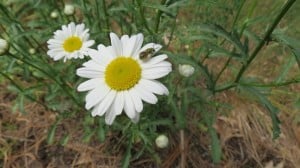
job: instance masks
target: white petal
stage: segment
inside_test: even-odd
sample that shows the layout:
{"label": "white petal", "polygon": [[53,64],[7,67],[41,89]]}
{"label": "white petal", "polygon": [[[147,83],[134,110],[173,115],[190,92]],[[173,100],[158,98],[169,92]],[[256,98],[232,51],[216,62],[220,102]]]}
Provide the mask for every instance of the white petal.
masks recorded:
{"label": "white petal", "polygon": [[103,71],[98,71],[84,67],[82,68],[77,69],[76,74],[81,77],[88,78],[103,78],[104,76],[104,75]]}
{"label": "white petal", "polygon": [[84,65],[87,69],[103,72],[104,74],[105,68],[105,67],[93,60],[90,60],[90,61],[83,63],[83,67]]}
{"label": "white petal", "polygon": [[124,91],[125,101],[124,108],[125,112],[129,118],[132,118],[130,119],[134,118],[136,113],[132,99],[128,92],[129,91]]}
{"label": "white petal", "polygon": [[129,93],[132,99],[134,105],[137,112],[140,113],[143,109],[143,104],[141,99],[139,95],[135,89],[133,88],[131,89],[130,89],[128,93]]}
{"label": "white petal", "polygon": [[132,122],[137,123],[139,121],[140,115],[141,114],[137,113],[136,114],[134,118],[132,118]]}
{"label": "white petal", "polygon": [[112,57],[113,58],[120,56],[119,54],[118,56],[115,50],[112,46],[108,46],[107,48],[106,46],[106,49],[108,53],[108,55]]}
{"label": "white petal", "polygon": [[115,52],[116,56],[121,56],[123,55],[122,48],[122,44],[120,40],[116,34],[114,33],[110,33],[110,37],[112,46]]}
{"label": "white petal", "polygon": [[139,95],[141,99],[148,103],[152,104],[156,104],[158,99],[157,98],[153,93],[148,91],[143,88],[142,88],[140,84],[137,84],[134,88],[135,90],[136,88],[136,90]]}
{"label": "white petal", "polygon": [[64,52],[60,52],[60,53],[55,54],[53,58],[54,61],[56,61],[64,57],[65,55],[65,53]]}
{"label": "white petal", "polygon": [[72,22],[69,24],[69,30],[71,35],[74,35],[75,33],[75,28],[76,30],[75,24],[76,23]]}
{"label": "white petal", "polygon": [[108,109],[105,116],[105,120],[106,124],[111,125],[112,125],[112,124],[115,119],[117,115],[116,116],[115,110],[114,112],[111,108],[109,109]]}
{"label": "white petal", "polygon": [[102,116],[110,107],[112,105],[113,101],[114,100],[116,95],[116,91],[112,90],[110,90],[110,91],[100,103],[98,110],[96,113],[96,115]]}
{"label": "white petal", "polygon": [[124,92],[123,91],[119,91],[121,92],[118,92],[114,101],[113,108],[114,112],[115,110],[116,115],[120,115],[121,114],[124,107],[124,100],[125,102],[124,98],[125,100],[124,96]]}
{"label": "white petal", "polygon": [[110,90],[106,85],[102,84],[103,85],[100,85],[96,88],[88,92],[88,93],[85,99],[86,99],[86,103],[85,108],[88,109],[89,109],[97,104],[101,101],[103,100]]}
{"label": "white petal", "polygon": [[94,40],[91,40],[87,41],[83,43],[83,47],[86,48],[90,47],[96,42]]}
{"label": "white petal", "polygon": [[167,67],[158,67],[160,68],[156,68],[146,69],[142,71],[142,77],[146,79],[157,79],[165,76],[171,72],[172,71],[171,67],[165,68]]}
{"label": "white petal", "polygon": [[92,59],[93,60],[99,64],[103,64],[103,63],[100,51],[94,49],[90,49],[88,52],[88,54]]}
{"label": "white petal", "polygon": [[132,52],[132,47],[134,44],[133,45],[128,36],[129,35],[124,35],[121,37],[121,41],[123,48],[123,56],[130,56]]}
{"label": "white petal", "polygon": [[159,55],[151,58],[149,61],[148,61],[144,63],[148,65],[150,64],[151,65],[156,64],[163,61],[164,60],[168,58],[169,57],[165,54],[161,54],[163,55]]}
{"label": "white petal", "polygon": [[131,36],[130,38],[127,36],[126,36],[122,39],[120,40],[122,40],[123,50],[123,56],[132,56],[136,41],[137,40],[136,35]]}
{"label": "white petal", "polygon": [[141,47],[143,43],[143,37],[144,39],[143,34],[139,33],[140,34],[137,34],[135,43],[134,47],[132,51],[132,57],[137,58],[140,52]]}
{"label": "white petal", "polygon": [[95,78],[88,80],[80,84],[77,89],[79,91],[86,91],[91,90],[97,87],[102,84],[103,84],[104,80],[103,82],[103,79],[99,78]]}
{"label": "white petal", "polygon": [[159,51],[162,47],[160,44],[150,43],[149,43],[145,45],[140,49],[140,52],[144,51],[150,48],[152,48],[156,51],[155,52]]}
{"label": "white petal", "polygon": [[168,95],[168,90],[164,85],[157,81],[153,80],[140,79],[139,83],[141,86],[142,87],[146,89],[146,90],[156,94],[163,95]]}
{"label": "white petal", "polygon": [[164,61],[154,64],[143,64],[142,67],[144,69],[155,68],[159,68],[160,67],[161,68],[166,67],[167,68],[171,68],[172,64],[171,63],[166,61]]}
{"label": "white petal", "polygon": [[111,125],[116,117],[116,116],[121,114],[123,110],[124,104],[124,92],[122,91],[118,92],[117,93],[115,99],[113,102],[113,103],[110,108],[106,113],[105,120],[108,125]]}
{"label": "white petal", "polygon": [[105,47],[104,45],[100,44],[100,46],[99,44],[97,48],[98,50],[98,54],[99,52],[98,56],[99,56],[105,60],[100,61],[102,62],[103,61],[106,60],[104,61],[109,61],[114,58],[115,58],[115,54],[113,50],[112,52],[112,48],[111,46]]}

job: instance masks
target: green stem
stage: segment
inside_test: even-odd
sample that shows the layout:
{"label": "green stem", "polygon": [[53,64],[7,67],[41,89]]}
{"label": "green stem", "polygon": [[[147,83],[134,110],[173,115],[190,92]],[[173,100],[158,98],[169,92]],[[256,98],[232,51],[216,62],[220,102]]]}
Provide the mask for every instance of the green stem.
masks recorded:
{"label": "green stem", "polygon": [[232,30],[234,28],[239,17],[243,7],[245,3],[245,0],[244,0],[240,3],[242,4],[240,5],[237,13],[235,17],[232,25]]}
{"label": "green stem", "polygon": [[136,1],[138,2],[139,11],[141,16],[142,22],[145,27],[150,34],[153,35],[154,33],[153,32],[149,27],[144,14],[145,13],[143,9],[141,0]]}
{"label": "green stem", "polygon": [[[156,17],[155,28],[155,33],[157,33],[159,28],[161,15],[162,15],[162,11],[160,10],[159,10]],[[161,3],[161,5],[164,5],[166,2],[166,0],[162,0]]]}
{"label": "green stem", "polygon": [[[212,88],[216,88],[215,87],[217,83],[217,82],[227,67],[232,59],[232,57],[229,57],[219,73],[218,74],[215,80],[214,81],[214,87]],[[240,5],[237,13],[235,17],[232,25],[232,28],[233,30],[236,25],[237,21],[239,17],[243,7],[245,3],[245,0],[244,0],[240,3],[242,4]],[[242,35],[243,29],[239,35],[239,39]],[[226,41],[225,40],[220,43],[222,44]]]}
{"label": "green stem", "polygon": [[176,16],[173,22],[174,22],[172,27],[170,36],[167,46],[166,44],[167,47],[165,48],[168,48],[170,44],[174,37],[174,33],[176,28],[176,21],[178,14],[176,14]]}
{"label": "green stem", "polygon": [[282,10],[276,18],[271,26],[268,30],[265,35],[256,48],[249,58],[245,65],[241,68],[236,78],[235,83],[239,82],[242,76],[251,63],[254,59],[265,44],[270,38],[271,35],[274,30],[280,21],[293,4],[296,0],[289,0],[285,5]]}
{"label": "green stem", "polygon": [[229,57],[224,65],[221,70],[218,74],[215,80],[214,81],[214,87],[221,76],[222,74],[225,70],[229,64],[232,59],[232,57]]}
{"label": "green stem", "polygon": [[92,24],[91,20],[91,16],[90,18],[87,14],[88,14],[87,4],[86,6],[86,0],[82,0],[82,2],[84,9],[85,18],[87,18],[88,22],[88,26],[91,27],[92,27],[91,22]]}
{"label": "green stem", "polygon": [[109,19],[107,9],[105,0],[102,0],[103,9],[105,18],[106,27],[106,31],[109,32],[110,30]]}
{"label": "green stem", "polygon": [[279,87],[288,85],[293,84],[300,83],[300,79],[291,79],[293,80],[284,81],[286,82],[276,83],[261,84],[253,83],[238,83],[243,86],[247,86],[262,87]]}
{"label": "green stem", "polygon": [[[98,18],[100,18],[99,5],[98,0],[95,0],[96,8],[97,19]],[[98,23],[99,31],[101,31],[101,22],[99,21]]]}
{"label": "green stem", "polygon": [[267,31],[263,38],[253,52],[247,61],[241,68],[236,78],[233,83],[233,84],[227,86],[219,89],[216,89],[215,92],[220,92],[235,87],[239,82],[242,76],[252,62],[256,57],[259,52],[266,43],[269,40],[272,33],[280,21],[287,12],[291,7],[296,0],[288,0],[281,11],[277,16],[271,26]]}

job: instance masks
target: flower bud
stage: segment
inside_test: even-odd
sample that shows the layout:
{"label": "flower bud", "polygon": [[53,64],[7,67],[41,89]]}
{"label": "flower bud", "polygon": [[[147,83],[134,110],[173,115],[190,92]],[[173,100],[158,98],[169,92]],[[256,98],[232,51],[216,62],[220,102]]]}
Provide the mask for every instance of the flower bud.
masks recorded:
{"label": "flower bud", "polygon": [[58,12],[56,11],[52,11],[50,15],[51,18],[56,19],[58,16]]}
{"label": "flower bud", "polygon": [[0,38],[0,55],[4,55],[8,50],[9,49],[9,45],[7,41],[5,40]]}
{"label": "flower bud", "polygon": [[74,5],[70,4],[65,4],[64,11],[65,14],[69,16],[74,14],[75,10],[75,9]]}
{"label": "flower bud", "polygon": [[195,70],[196,69],[192,66],[187,64],[182,64],[184,65],[179,65],[179,72],[182,76],[187,77],[191,76],[194,72]]}
{"label": "flower bud", "polygon": [[169,142],[168,137],[167,136],[162,134],[163,135],[159,135],[156,139],[155,142],[157,147],[160,148],[166,148],[168,146]]}
{"label": "flower bud", "polygon": [[28,51],[29,53],[33,55],[34,53],[35,55],[36,51],[34,48],[30,48]]}

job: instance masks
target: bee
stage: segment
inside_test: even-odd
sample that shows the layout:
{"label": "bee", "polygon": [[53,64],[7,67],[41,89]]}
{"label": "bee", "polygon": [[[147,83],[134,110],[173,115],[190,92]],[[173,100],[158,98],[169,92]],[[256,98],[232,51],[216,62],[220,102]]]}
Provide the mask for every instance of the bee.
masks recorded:
{"label": "bee", "polygon": [[153,48],[149,48],[145,50],[141,52],[140,51],[139,58],[144,61],[148,61],[154,54],[155,53],[155,49]]}

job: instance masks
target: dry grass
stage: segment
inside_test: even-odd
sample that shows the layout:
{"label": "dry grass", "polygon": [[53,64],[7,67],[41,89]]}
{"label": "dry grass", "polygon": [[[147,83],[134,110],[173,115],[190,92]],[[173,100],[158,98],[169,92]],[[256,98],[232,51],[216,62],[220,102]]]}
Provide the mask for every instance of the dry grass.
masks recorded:
{"label": "dry grass", "polygon": [[[283,167],[290,168],[297,168],[300,164],[300,151],[299,147],[300,143],[300,128],[294,121],[294,117],[299,111],[292,108],[291,104],[286,104],[278,107],[282,110],[280,117],[282,124],[282,133],[279,139],[272,140],[272,127],[270,118],[266,110],[255,102],[251,102],[231,91],[227,91],[219,95],[217,99],[229,104],[233,107],[229,110],[227,109],[224,115],[219,115],[215,127],[220,137],[223,153],[223,162],[219,165],[213,165],[209,155],[210,151],[209,145],[210,141],[206,133],[194,124],[190,124],[188,128],[185,132],[185,145],[186,163],[187,167],[252,167],[279,168]],[[119,167],[122,157],[122,147],[112,149],[116,142],[120,142],[117,135],[112,134],[107,137],[105,142],[101,143],[93,140],[89,144],[81,142],[82,131],[79,125],[71,119],[64,121],[58,128],[56,138],[60,138],[66,130],[71,133],[70,141],[64,146],[57,144],[49,145],[46,143],[47,131],[55,120],[55,112],[47,111],[42,107],[34,103],[28,103],[25,108],[28,114],[22,114],[18,112],[12,113],[11,108],[13,103],[14,95],[2,90],[0,96],[1,123],[0,128],[0,142],[1,156],[3,159],[0,163],[5,168],[38,167],[99,167],[104,168]],[[132,167],[176,167],[179,163],[181,153],[179,146],[179,133],[170,135],[170,139],[171,143],[169,148],[165,150],[161,150],[157,149],[161,160],[159,165],[149,156],[143,156],[139,159],[132,162]],[[200,117],[198,111],[189,111],[189,120],[192,121],[196,117]],[[299,85],[293,85],[289,88],[299,92]],[[279,102],[278,98],[271,100],[279,104],[284,102]],[[288,103],[291,98],[286,95],[285,99]],[[138,144],[135,148],[138,150]]]}

